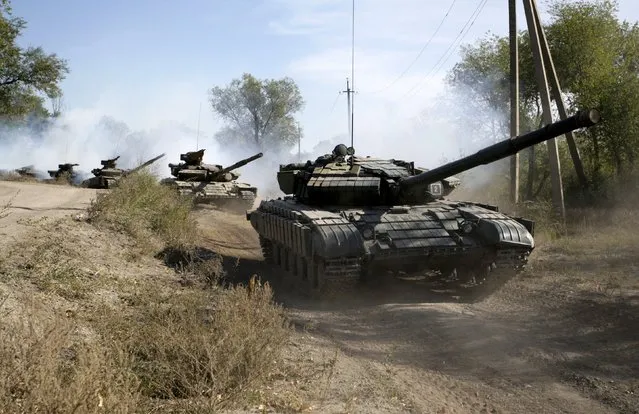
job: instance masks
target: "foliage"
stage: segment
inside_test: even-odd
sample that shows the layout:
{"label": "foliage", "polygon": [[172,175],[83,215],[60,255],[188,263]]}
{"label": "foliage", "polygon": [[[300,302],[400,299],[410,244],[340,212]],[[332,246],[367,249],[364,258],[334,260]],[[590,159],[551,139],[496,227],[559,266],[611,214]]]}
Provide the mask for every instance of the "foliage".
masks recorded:
{"label": "foliage", "polygon": [[0,5],[0,117],[12,120],[21,118],[30,113],[35,113],[40,116],[50,116],[49,112],[44,106],[43,94],[50,98],[55,98],[61,96],[60,83],[68,72],[68,67],[66,62],[55,54],[48,54],[40,47],[31,47],[23,48],[18,45],[17,40],[26,27],[26,20],[12,15],[9,0],[4,0]]}
{"label": "foliage", "polygon": [[294,115],[304,107],[305,103],[295,82],[289,78],[260,80],[245,72],[241,79],[235,79],[228,85],[224,87],[213,87],[210,92],[210,101],[213,109],[220,117],[226,121],[229,125],[217,134],[216,138],[224,145],[252,146],[262,150],[269,148],[277,149],[283,146],[288,146],[296,142],[301,132],[297,125]]}
{"label": "foliage", "polygon": [[[589,0],[577,3],[564,0],[553,0],[547,9],[552,19],[544,28],[569,113],[581,108],[595,107],[600,109],[605,120],[600,126],[576,134],[587,172],[595,188],[600,188],[612,177],[621,177],[631,169],[639,147],[639,59],[639,26],[617,19],[617,2],[609,0]],[[509,55],[508,38],[489,34],[477,43],[463,47],[461,60],[448,75],[448,81],[457,91],[466,95],[468,106],[461,114],[474,113],[477,109],[494,113],[498,123],[498,134],[508,136],[509,90]],[[521,132],[537,128],[541,119],[540,103],[528,33],[524,31],[519,34]],[[548,168],[543,155],[546,146],[536,146],[536,163],[530,164],[538,171],[530,176],[537,182],[533,187],[530,177],[529,189],[540,186],[537,193],[544,196],[547,192],[543,185]],[[564,168],[563,173],[569,188],[575,180],[571,168]],[[560,140],[560,150],[564,162],[570,162],[564,143]]]}

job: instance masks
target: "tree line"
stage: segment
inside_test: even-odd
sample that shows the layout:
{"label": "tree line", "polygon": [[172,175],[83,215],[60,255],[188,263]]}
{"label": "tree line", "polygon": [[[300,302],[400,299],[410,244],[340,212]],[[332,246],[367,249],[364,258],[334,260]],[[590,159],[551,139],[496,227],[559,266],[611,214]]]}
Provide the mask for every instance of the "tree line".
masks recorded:
{"label": "tree line", "polygon": [[[578,134],[577,142],[592,189],[603,197],[611,187],[636,173],[634,164],[639,152],[639,25],[618,19],[618,2],[611,0],[589,0],[578,2],[555,0],[550,2],[547,9],[551,19],[544,28],[567,107],[571,111],[593,107],[599,109],[605,122]],[[477,42],[462,48],[461,59],[448,74],[447,80],[454,90],[469,97],[469,108],[478,108],[494,115],[489,121],[496,134],[507,137],[509,130],[509,44],[508,37],[489,34]],[[519,36],[521,133],[541,126],[541,111],[540,96],[535,77],[528,31],[520,31]],[[524,199],[534,199],[548,195],[550,185],[546,185],[549,173],[545,146],[539,145],[524,154],[522,167],[524,180]],[[567,198],[578,193],[578,185],[564,139],[560,143]]]}

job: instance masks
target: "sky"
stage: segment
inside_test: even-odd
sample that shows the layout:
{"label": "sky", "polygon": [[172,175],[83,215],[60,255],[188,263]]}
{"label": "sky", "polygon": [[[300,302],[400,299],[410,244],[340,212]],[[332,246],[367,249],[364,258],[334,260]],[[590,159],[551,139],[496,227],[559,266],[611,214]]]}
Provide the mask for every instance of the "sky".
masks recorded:
{"label": "sky", "polygon": [[[13,0],[14,14],[27,20],[28,26],[20,42],[25,45],[39,46],[68,60],[71,71],[63,83],[64,110],[81,117],[88,113],[109,115],[125,122],[132,128],[153,128],[167,121],[182,123],[196,128],[199,123],[202,136],[212,136],[223,124],[210,109],[208,90],[214,86],[223,86],[246,71],[260,78],[292,77],[299,86],[307,105],[298,117],[304,130],[301,150],[308,150],[318,142],[348,132],[346,96],[342,93],[351,74],[351,0],[184,0],[180,2],[161,0],[61,0],[54,2],[38,0]],[[444,76],[458,60],[459,44],[473,43],[490,32],[505,36],[508,31],[507,0],[355,0],[355,144],[381,151],[398,144],[397,128],[409,122],[426,106],[434,105],[444,86]],[[639,20],[639,1],[619,0],[619,17],[631,21]],[[518,1],[518,26],[525,29],[523,5]],[[402,148],[402,154],[414,152],[418,137]],[[547,19],[543,0],[539,3],[543,20]]]}

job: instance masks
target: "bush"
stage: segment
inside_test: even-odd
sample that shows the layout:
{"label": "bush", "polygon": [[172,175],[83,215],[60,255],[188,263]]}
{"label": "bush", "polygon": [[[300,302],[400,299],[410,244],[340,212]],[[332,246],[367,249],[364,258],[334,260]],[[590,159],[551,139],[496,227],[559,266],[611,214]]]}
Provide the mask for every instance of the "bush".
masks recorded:
{"label": "bush", "polygon": [[159,239],[165,246],[183,249],[192,248],[196,235],[196,223],[191,214],[192,207],[191,201],[182,197],[173,189],[159,184],[154,176],[145,172],[139,172],[120,180],[117,187],[106,193],[100,194],[88,209],[89,221],[101,225],[106,225],[119,231],[124,231],[131,235],[141,242],[147,242],[151,236]]}
{"label": "bush", "polygon": [[85,299],[89,292],[101,283],[93,276],[93,272],[82,253],[74,244],[74,240],[69,240],[63,229],[60,220],[37,226],[37,233],[30,234],[19,242],[9,248],[7,252],[0,257],[0,274],[6,280],[28,281],[43,291],[54,293],[69,300]]}
{"label": "bush", "polygon": [[75,333],[76,329],[71,321],[60,315],[51,315],[50,311],[39,310],[34,304],[30,304],[19,318],[12,318],[5,312],[0,330],[0,412],[6,413],[31,412],[67,413],[74,412],[92,413],[97,412],[132,412],[139,403],[139,382],[130,370],[131,360],[125,353],[116,351],[117,347],[107,347],[97,343],[87,343]]}
{"label": "bush", "polygon": [[128,299],[132,309],[131,317],[106,313],[101,325],[105,336],[111,341],[120,343],[134,359],[133,370],[141,382],[141,391],[145,396],[159,400],[182,400],[184,404],[190,404],[194,401],[205,402],[208,407],[217,407],[237,401],[251,386],[256,384],[271,372],[289,332],[282,309],[272,304],[272,292],[268,286],[255,288],[252,292],[241,286],[232,289],[215,292],[201,290],[198,294],[191,290],[163,294],[156,290],[150,290]]}

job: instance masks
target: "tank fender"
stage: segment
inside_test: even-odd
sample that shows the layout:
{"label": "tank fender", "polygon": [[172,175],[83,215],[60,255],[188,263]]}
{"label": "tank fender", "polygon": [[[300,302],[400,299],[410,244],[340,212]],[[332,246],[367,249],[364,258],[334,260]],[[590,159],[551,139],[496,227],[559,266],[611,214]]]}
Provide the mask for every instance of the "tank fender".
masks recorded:
{"label": "tank fender", "polygon": [[520,217],[513,217],[513,219],[522,224],[528,231],[534,237],[534,233],[535,221],[528,219],[527,219]]}
{"label": "tank fender", "polygon": [[465,220],[474,223],[471,234],[479,238],[486,243],[492,245],[507,245],[534,248],[534,240],[532,235],[525,226],[525,225],[514,219],[499,213],[493,212],[488,212],[484,213],[472,208],[459,208]]}
{"label": "tank fender", "polygon": [[313,254],[325,258],[350,257],[360,257],[366,254],[366,249],[363,237],[355,225],[344,220],[338,223],[334,218],[330,224],[314,224],[312,243]]}

